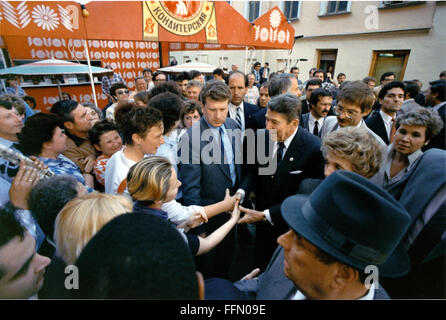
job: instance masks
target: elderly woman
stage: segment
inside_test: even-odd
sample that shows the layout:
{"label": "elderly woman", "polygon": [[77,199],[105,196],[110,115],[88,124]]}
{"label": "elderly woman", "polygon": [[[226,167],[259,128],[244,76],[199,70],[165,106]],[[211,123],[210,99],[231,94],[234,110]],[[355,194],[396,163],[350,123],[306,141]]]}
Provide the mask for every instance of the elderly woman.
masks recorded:
{"label": "elderly woman", "polygon": [[321,149],[325,159],[325,168],[324,173],[326,177],[337,170],[345,170],[354,172],[366,178],[370,178],[378,172],[384,151],[381,145],[365,129],[354,127],[345,127],[330,133],[323,139]]}
{"label": "elderly woman", "polygon": [[[357,173],[366,178],[371,178],[379,171],[385,151],[385,149],[368,131],[362,128],[352,127],[348,127],[340,128],[326,135],[323,139],[321,149],[325,159],[325,166],[324,173],[326,177],[338,170],[345,170]],[[298,193],[309,194],[323,181],[318,179],[304,179],[299,188]]]}
{"label": "elderly woman", "polygon": [[89,113],[91,118],[91,122],[94,124],[102,119],[102,112],[94,103],[90,102],[85,102],[81,104],[88,109],[89,107]]}
{"label": "elderly woman", "polygon": [[66,136],[62,124],[62,120],[58,115],[49,113],[38,113],[28,118],[22,130],[18,135],[19,141],[19,148],[26,156],[36,156],[47,165],[49,169],[57,175],[70,175],[74,177],[81,183],[89,187],[93,188],[94,184],[93,176],[89,174],[82,174],[79,168],[74,162],[63,155],[67,148],[66,141]]}
{"label": "elderly woman", "polygon": [[251,104],[256,105],[260,95],[258,87],[254,85],[255,83],[255,76],[252,72],[246,76],[247,80],[245,83],[245,85],[247,81],[247,89],[246,94],[244,98],[244,101]]}
{"label": "elderly woman", "polygon": [[427,145],[432,138],[439,133],[443,126],[443,122],[438,114],[429,109],[419,107],[408,112],[400,113],[396,118],[396,131],[394,136],[393,143],[388,146],[387,154],[382,167],[378,173],[371,180],[387,189],[401,179],[414,165],[423,153],[421,149],[424,145]]}

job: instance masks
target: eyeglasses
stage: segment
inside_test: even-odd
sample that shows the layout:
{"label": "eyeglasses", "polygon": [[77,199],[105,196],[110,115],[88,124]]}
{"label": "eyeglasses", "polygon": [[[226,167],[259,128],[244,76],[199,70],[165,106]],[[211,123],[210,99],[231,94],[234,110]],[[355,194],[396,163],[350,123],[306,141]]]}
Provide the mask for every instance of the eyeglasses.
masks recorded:
{"label": "eyeglasses", "polygon": [[117,90],[116,93],[119,94],[128,94],[129,92],[129,90]]}
{"label": "eyeglasses", "polygon": [[346,110],[341,107],[337,105],[333,107],[333,110],[336,116],[341,115],[339,114],[344,113],[345,114],[347,118],[352,119],[352,117],[359,115],[357,111],[350,110]]}

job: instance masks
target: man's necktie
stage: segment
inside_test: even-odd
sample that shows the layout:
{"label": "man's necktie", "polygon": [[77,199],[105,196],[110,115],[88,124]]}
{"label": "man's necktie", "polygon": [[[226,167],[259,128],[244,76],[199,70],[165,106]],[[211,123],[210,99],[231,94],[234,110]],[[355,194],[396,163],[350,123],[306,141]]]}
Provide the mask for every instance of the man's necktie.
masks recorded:
{"label": "man's necktie", "polygon": [[236,121],[237,125],[240,130],[243,130],[243,128],[241,114],[242,111],[240,106],[239,105],[236,109]]}
{"label": "man's necktie", "polygon": [[313,133],[313,135],[318,136],[319,131],[318,128],[318,123],[319,122],[315,121]]}
{"label": "man's necktie", "polygon": [[278,166],[281,161],[283,157],[283,153],[285,146],[286,145],[282,142],[278,142],[277,159],[277,164]]}
{"label": "man's necktie", "polygon": [[[225,152],[224,141],[224,131],[222,127],[219,128],[220,138],[220,143],[222,158],[221,156],[222,161],[221,164],[223,165],[227,165],[228,167],[232,183],[232,186],[234,186],[236,182],[236,176],[233,152],[232,155],[228,157]],[[226,156],[227,162],[226,164],[224,160]]]}
{"label": "man's necktie", "polygon": [[393,141],[396,130],[395,122],[395,118],[392,118],[391,123],[392,125],[390,134],[389,139],[390,143],[394,142]]}

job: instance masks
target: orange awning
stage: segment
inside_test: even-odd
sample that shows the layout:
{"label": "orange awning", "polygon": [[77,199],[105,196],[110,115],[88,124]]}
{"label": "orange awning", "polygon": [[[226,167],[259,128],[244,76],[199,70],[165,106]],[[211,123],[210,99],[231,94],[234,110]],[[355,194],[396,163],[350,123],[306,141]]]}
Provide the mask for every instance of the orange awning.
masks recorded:
{"label": "orange awning", "polygon": [[95,1],[87,3],[84,7],[89,11],[89,16],[84,18],[79,4],[75,2],[15,1],[1,1],[0,8],[0,34],[7,36],[30,36],[68,38],[77,39],[153,41],[187,44],[195,43],[200,45],[200,49],[208,49],[205,44],[222,45],[222,49],[237,49],[230,46],[250,46],[260,49],[292,49],[294,41],[294,30],[278,7],[274,7],[258,19],[252,24],[241,15],[225,1],[143,1]]}

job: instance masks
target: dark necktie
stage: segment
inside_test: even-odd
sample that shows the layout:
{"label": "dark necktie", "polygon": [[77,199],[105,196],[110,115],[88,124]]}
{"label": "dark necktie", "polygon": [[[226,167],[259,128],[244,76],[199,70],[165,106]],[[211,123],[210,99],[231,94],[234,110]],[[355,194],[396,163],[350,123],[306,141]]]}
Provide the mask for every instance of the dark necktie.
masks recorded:
{"label": "dark necktie", "polygon": [[277,164],[278,166],[281,161],[283,157],[283,153],[285,146],[286,145],[282,142],[280,142],[278,143],[277,158]]}
{"label": "dark necktie", "polygon": [[318,128],[318,123],[319,122],[315,121],[314,130],[313,131],[313,135],[319,136],[318,135],[318,131],[319,133]]}
{"label": "dark necktie", "polygon": [[221,153],[222,165],[224,162],[225,155],[224,144],[224,140],[223,142],[224,136],[224,132],[222,128],[220,126],[219,130],[220,136],[220,143]]}

